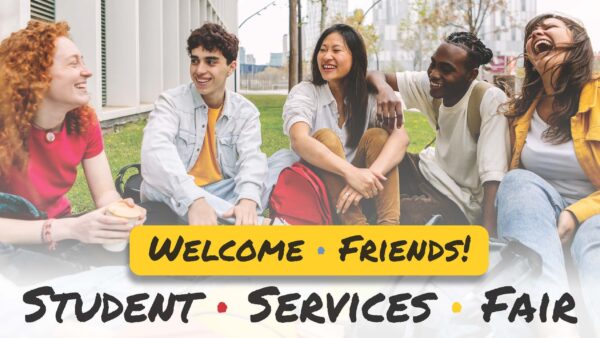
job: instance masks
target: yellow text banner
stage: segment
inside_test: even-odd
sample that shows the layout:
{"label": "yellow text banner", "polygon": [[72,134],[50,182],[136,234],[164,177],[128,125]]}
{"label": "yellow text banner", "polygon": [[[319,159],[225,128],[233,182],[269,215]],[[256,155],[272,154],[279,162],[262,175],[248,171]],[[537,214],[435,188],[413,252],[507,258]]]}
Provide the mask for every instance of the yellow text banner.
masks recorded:
{"label": "yellow text banner", "polygon": [[471,226],[146,226],[136,227],[132,232],[130,240],[130,269],[138,275],[172,275],[267,276],[351,276],[432,275],[465,276],[482,275],[487,271],[489,257],[488,234],[484,227]]}

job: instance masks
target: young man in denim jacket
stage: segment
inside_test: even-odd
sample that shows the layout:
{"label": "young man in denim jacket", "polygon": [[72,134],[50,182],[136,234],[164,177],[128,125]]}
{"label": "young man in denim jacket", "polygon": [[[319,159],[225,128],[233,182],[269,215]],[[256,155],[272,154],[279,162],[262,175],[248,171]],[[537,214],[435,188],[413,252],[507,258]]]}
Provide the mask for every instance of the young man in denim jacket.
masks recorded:
{"label": "young man in denim jacket", "polygon": [[[257,213],[266,207],[267,157],[261,150],[261,130],[258,110],[252,103],[237,93],[226,90],[226,79],[235,71],[238,48],[238,40],[236,36],[227,32],[217,24],[207,23],[192,32],[187,41],[187,48],[190,58],[190,71],[191,83],[179,86],[162,93],[155,103],[155,108],[150,115],[144,133],[141,156],[143,181],[141,189],[142,201],[154,201],[166,204],[178,217],[173,217],[174,223],[181,222],[197,225],[213,225],[225,219],[236,224],[257,224],[259,220]],[[150,210],[148,224],[152,222]],[[162,213],[170,210],[163,208]]]}

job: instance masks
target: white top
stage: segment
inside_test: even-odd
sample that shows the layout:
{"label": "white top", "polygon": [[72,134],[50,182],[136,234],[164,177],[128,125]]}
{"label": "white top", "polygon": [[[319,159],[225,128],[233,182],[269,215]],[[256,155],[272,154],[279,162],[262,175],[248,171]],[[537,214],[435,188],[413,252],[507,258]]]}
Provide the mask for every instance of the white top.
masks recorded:
{"label": "white top", "polygon": [[[292,88],[283,107],[283,128],[285,135],[289,135],[289,131],[293,124],[300,122],[304,122],[309,125],[311,135],[320,129],[327,128],[335,132],[340,139],[343,145],[347,161],[352,162],[356,152],[356,147],[350,148],[346,144],[349,135],[345,127],[346,123],[340,128],[338,125],[339,114],[336,101],[328,85],[326,84],[317,86],[307,81],[303,81]],[[377,102],[373,93],[368,96],[365,130],[376,125],[376,120]]]}
{"label": "white top", "polygon": [[545,121],[544,122],[535,110],[531,124],[521,156],[521,162],[524,168],[533,172],[541,177],[551,184],[568,203],[572,204],[581,199],[595,192],[596,190],[583,171],[576,157],[573,141],[570,140],[561,144],[553,144],[543,139],[542,134],[550,127]]}
{"label": "white top", "polygon": [[[493,87],[486,91],[482,99],[480,110],[482,120],[479,139],[476,144],[469,130],[467,122],[467,108],[470,94],[477,81],[476,79],[461,100],[452,107],[440,106],[438,122],[439,129],[436,133],[436,148],[430,147],[420,153],[420,170],[434,187],[457,204],[471,223],[477,224],[481,222],[483,194],[482,184],[489,181],[501,181],[508,168],[510,149],[508,127],[508,122],[500,109],[507,99],[506,95],[500,89]],[[427,72],[400,72],[396,74],[398,87],[406,108],[414,108],[419,110],[427,117],[432,128],[436,127],[433,106],[433,98],[429,93],[430,87]]]}

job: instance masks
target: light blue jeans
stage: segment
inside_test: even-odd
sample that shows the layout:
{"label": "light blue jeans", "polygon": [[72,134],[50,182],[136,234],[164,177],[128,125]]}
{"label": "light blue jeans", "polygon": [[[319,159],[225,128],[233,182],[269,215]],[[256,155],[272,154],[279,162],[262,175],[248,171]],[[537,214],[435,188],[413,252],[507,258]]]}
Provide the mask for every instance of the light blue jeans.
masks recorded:
{"label": "light blue jeans", "polygon": [[[560,195],[553,186],[539,176],[528,170],[517,169],[509,171],[501,183],[497,194],[498,226],[498,234],[500,238],[512,238],[518,240],[542,256],[542,275],[544,286],[548,286],[553,290],[560,292],[568,291],[568,281],[564,255],[557,229],[557,220],[560,213],[569,205]],[[598,286],[600,282],[600,213],[586,220],[577,228],[570,249],[574,264],[578,272],[585,305],[598,333],[600,334],[600,290]],[[581,306],[576,307],[581,313]]]}
{"label": "light blue jeans", "polygon": [[[235,178],[227,178],[202,187],[209,194],[206,198],[206,202],[215,209],[216,214],[224,221],[230,223],[234,223],[235,219],[226,219],[221,217],[221,215],[234,207],[239,195],[235,191]],[[266,188],[261,197],[261,202],[263,209],[256,210],[259,214],[267,208],[271,192],[276,182],[281,171],[286,167],[290,166],[299,159],[291,150],[283,149],[278,151],[268,158],[268,173],[265,184]],[[187,212],[184,217],[183,221],[187,223],[188,217]],[[259,217],[259,225],[262,221],[262,217]]]}

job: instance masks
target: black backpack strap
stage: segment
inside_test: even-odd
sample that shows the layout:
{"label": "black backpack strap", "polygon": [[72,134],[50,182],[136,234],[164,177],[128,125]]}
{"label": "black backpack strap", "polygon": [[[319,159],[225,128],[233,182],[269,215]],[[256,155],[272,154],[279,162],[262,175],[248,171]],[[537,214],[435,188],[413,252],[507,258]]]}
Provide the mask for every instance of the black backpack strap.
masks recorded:
{"label": "black backpack strap", "polygon": [[123,196],[125,191],[125,175],[129,169],[133,168],[136,169],[138,174],[141,173],[141,164],[137,163],[133,163],[135,164],[130,164],[123,167],[119,171],[115,180],[115,187],[119,195]]}

